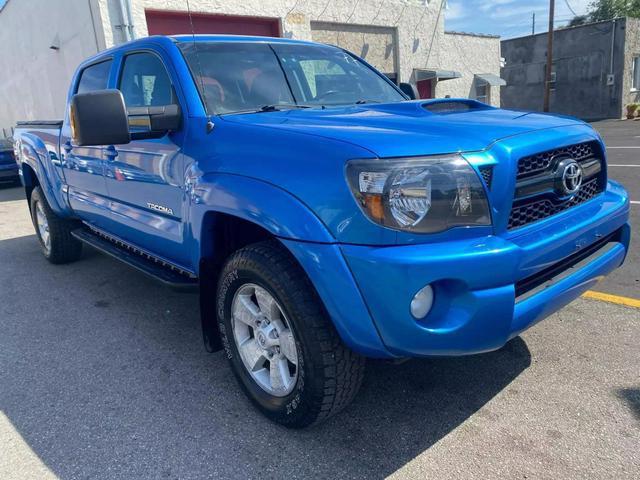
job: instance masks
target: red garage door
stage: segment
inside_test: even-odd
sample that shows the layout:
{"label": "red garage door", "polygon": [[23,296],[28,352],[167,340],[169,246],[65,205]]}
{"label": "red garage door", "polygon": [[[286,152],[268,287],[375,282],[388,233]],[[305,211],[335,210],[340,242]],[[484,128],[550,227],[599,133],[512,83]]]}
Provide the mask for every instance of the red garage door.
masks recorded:
{"label": "red garage door", "polygon": [[[280,28],[278,19],[194,13],[192,16],[194,32],[200,34],[227,34],[250,35],[280,37]],[[184,12],[161,11],[155,10],[146,10],[145,12],[149,35],[164,35],[187,34],[193,33],[188,14]]]}

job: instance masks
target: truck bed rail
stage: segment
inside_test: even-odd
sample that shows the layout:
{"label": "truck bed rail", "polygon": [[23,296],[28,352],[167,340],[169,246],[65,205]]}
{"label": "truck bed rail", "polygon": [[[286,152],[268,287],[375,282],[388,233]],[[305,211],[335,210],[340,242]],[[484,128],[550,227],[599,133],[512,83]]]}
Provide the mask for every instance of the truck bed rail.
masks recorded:
{"label": "truck bed rail", "polygon": [[45,128],[45,129],[50,128],[50,129],[57,128],[61,128],[63,124],[63,120],[36,120],[32,121],[19,121],[16,123],[16,127]]}

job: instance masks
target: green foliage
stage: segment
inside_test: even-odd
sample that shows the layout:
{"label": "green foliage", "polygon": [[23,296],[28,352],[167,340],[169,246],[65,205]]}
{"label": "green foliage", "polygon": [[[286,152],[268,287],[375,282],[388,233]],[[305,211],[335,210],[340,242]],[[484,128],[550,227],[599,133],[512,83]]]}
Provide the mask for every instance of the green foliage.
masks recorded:
{"label": "green foliage", "polygon": [[627,16],[640,18],[640,0],[594,0],[590,6],[589,20],[593,22],[598,21],[609,20],[614,18]]}
{"label": "green foliage", "polygon": [[567,26],[572,27],[577,26],[585,24],[589,21],[589,19],[588,15],[578,15],[580,16],[575,16],[570,22]]}

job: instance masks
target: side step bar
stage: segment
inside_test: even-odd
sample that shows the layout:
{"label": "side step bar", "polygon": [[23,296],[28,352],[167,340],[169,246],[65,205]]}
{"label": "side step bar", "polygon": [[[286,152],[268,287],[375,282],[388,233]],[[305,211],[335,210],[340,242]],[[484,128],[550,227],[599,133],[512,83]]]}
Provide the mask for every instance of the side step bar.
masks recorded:
{"label": "side step bar", "polygon": [[80,228],[71,232],[73,236],[82,242],[144,273],[158,281],[164,285],[176,290],[183,291],[197,291],[199,286],[198,279],[186,273],[170,267],[158,260],[154,261],[153,257],[146,255],[134,248],[128,246],[122,241],[116,242],[116,239],[111,239],[85,228]]}

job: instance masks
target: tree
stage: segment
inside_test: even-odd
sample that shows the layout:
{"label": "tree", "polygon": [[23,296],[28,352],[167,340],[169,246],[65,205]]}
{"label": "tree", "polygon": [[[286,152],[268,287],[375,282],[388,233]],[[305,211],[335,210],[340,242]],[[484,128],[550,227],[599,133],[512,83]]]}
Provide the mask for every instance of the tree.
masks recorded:
{"label": "tree", "polygon": [[594,0],[590,6],[590,11],[588,15],[590,21],[594,22],[598,21],[609,20],[614,18],[627,16],[640,18],[640,0]]}
{"label": "tree", "polygon": [[573,27],[586,24],[589,20],[589,16],[587,15],[578,15],[580,16],[576,16],[569,22],[568,27]]}

